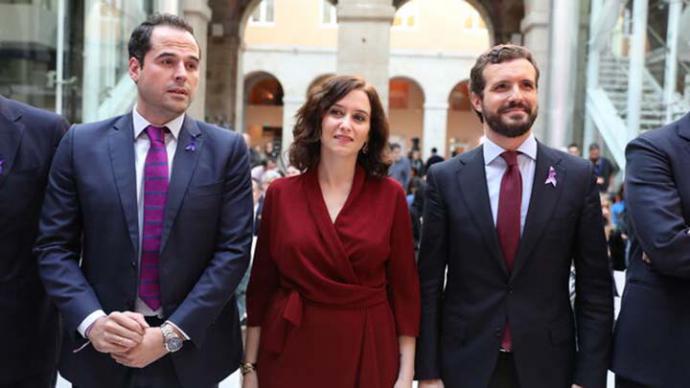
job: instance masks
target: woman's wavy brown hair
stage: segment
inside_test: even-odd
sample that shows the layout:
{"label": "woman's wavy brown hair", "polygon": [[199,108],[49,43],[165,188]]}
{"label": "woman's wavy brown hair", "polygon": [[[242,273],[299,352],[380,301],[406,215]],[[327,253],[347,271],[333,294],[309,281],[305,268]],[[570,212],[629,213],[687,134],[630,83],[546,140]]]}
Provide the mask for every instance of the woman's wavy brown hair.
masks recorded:
{"label": "woman's wavy brown hair", "polygon": [[357,163],[362,166],[369,175],[376,176],[386,176],[391,163],[388,152],[389,125],[378,94],[373,86],[360,77],[342,75],[328,78],[311,90],[305,103],[298,111],[296,115],[296,122],[293,132],[294,140],[289,149],[289,159],[291,164],[303,172],[317,166],[320,158],[320,141],[322,130],[321,125],[324,116],[333,105],[354,90],[361,90],[365,92],[371,105],[370,128],[366,145],[358,154]]}

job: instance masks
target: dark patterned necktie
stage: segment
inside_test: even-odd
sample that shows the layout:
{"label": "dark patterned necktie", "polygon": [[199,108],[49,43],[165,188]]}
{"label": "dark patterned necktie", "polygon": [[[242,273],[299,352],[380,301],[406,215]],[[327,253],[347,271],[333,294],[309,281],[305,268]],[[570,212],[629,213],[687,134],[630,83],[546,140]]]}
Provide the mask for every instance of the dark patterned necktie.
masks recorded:
{"label": "dark patterned necktie", "polygon": [[168,163],[165,142],[165,133],[167,129],[148,125],[146,132],[150,140],[150,147],[145,161],[143,178],[144,182],[144,204],[142,249],[140,265],[139,296],[153,311],[160,309],[159,259],[161,244],[161,237],[163,226],[163,220],[168,188]]}
{"label": "dark patterned necktie", "polygon": [[[496,226],[501,248],[508,270],[512,271],[515,258],[519,244],[520,238],[521,209],[522,197],[522,180],[517,160],[518,152],[514,151],[505,151],[500,155],[507,162],[507,167],[503,175],[501,182]],[[506,322],[502,339],[502,348],[508,351],[512,351],[512,337],[509,324],[510,323]]]}

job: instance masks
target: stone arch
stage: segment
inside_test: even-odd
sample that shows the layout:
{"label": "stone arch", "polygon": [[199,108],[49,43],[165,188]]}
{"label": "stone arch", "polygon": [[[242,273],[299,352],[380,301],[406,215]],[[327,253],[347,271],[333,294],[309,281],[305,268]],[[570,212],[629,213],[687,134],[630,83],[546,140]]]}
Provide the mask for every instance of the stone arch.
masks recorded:
{"label": "stone arch", "polygon": [[420,148],[423,137],[424,125],[424,106],[426,99],[424,90],[419,82],[412,77],[398,75],[390,78],[389,83],[389,91],[388,102],[389,112],[390,134],[391,141],[399,143],[402,147],[404,152],[408,152],[413,148]]}
{"label": "stone arch", "polygon": [[472,107],[469,97],[469,80],[461,80],[454,85],[448,96],[448,112],[447,119],[446,144],[448,145],[449,157],[455,153],[459,153],[467,151],[477,146],[483,133],[482,126]]}
{"label": "stone arch", "polygon": [[[494,25],[495,17],[492,17],[492,15],[485,4],[488,0],[457,0],[459,1],[463,1],[475,9],[479,14],[486,26],[489,33],[490,46],[493,46],[496,41],[496,31]],[[400,9],[404,5],[408,3],[413,0],[397,0],[393,2],[396,10]]]}
{"label": "stone arch", "polygon": [[256,71],[245,75],[243,82],[243,93],[244,99],[243,103],[244,131],[251,136],[251,146],[263,148],[267,142],[272,142],[277,151],[281,149],[283,125],[283,85],[277,77],[271,73],[264,71]]}

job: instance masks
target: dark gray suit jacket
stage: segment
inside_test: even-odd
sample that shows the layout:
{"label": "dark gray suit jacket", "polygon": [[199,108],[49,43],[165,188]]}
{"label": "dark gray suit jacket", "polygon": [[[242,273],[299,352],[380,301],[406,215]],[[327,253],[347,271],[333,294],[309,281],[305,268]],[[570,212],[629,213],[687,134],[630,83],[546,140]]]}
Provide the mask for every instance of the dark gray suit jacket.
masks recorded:
{"label": "dark gray suit jacket", "polygon": [[[609,270],[599,197],[591,163],[538,144],[535,174],[528,212],[513,271],[507,270],[492,217],[482,147],[473,150],[431,167],[428,176],[419,263],[422,304],[421,333],[417,344],[416,373],[418,379],[442,378],[446,387],[483,388],[488,386],[498,356],[503,328],[507,318],[512,330],[513,352],[521,387],[534,388],[569,388],[573,382],[588,388],[605,388],[613,317],[612,279]],[[571,309],[568,278],[573,260],[577,271],[577,297],[575,312]],[[557,185],[545,184],[551,166],[556,170]]]}
{"label": "dark gray suit jacket", "polygon": [[[122,116],[100,122],[80,125],[71,128],[60,144],[51,170],[36,249],[39,256],[40,271],[48,292],[56,302],[63,316],[66,336],[60,364],[60,372],[77,385],[121,387],[128,370],[89,346],[78,353],[71,352],[84,341],[75,329],[93,310],[102,309],[107,313],[134,309],[138,278],[138,230],[132,114]],[[171,355],[178,377],[185,388],[217,383],[238,367],[241,355],[240,331],[233,292],[247,268],[252,234],[252,195],[247,149],[240,135],[186,117],[181,129],[171,175],[165,212],[160,261],[161,298],[165,318],[175,323],[192,338],[181,350]]]}

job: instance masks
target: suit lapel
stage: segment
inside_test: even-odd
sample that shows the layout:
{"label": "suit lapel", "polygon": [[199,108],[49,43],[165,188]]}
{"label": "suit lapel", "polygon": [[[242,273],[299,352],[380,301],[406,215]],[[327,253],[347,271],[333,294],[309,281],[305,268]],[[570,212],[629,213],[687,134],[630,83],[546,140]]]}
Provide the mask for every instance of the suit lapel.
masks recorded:
{"label": "suit lapel", "polygon": [[108,141],[111,162],[121,204],[126,220],[131,241],[136,252],[138,252],[138,242],[139,238],[138,225],[138,211],[136,187],[136,179],[134,149],[134,133],[132,121],[132,114],[130,113],[122,116],[115,124],[112,131],[110,131]]}
{"label": "suit lapel", "polygon": [[493,219],[486,180],[485,164],[483,154],[483,146],[481,146],[470,152],[464,157],[460,157],[460,165],[457,174],[461,194],[466,207],[470,211],[472,218],[479,229],[490,253],[507,276],[508,270],[501,251]]}
{"label": "suit lapel", "polygon": [[[527,215],[511,278],[515,278],[519,272],[524,266],[536,244],[544,233],[548,225],[563,190],[566,171],[560,163],[561,157],[556,153],[538,142],[535,173]],[[556,172],[556,186],[545,183],[552,166]]]}
{"label": "suit lapel", "polygon": [[175,153],[169,185],[165,210],[163,231],[161,239],[161,251],[163,250],[167,241],[169,234],[186,192],[191,178],[196,167],[200,155],[203,151],[203,147],[204,139],[196,121],[186,115],[180,132]]}
{"label": "suit lapel", "polygon": [[24,130],[24,125],[20,120],[21,116],[21,112],[10,107],[6,99],[0,97],[0,186],[1,189],[14,164]]}

